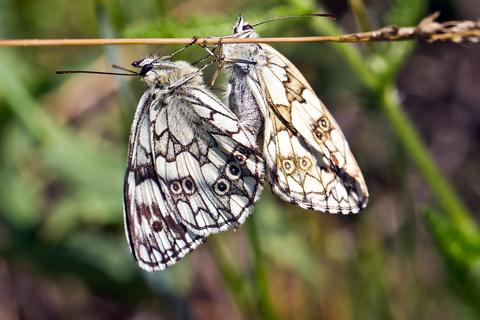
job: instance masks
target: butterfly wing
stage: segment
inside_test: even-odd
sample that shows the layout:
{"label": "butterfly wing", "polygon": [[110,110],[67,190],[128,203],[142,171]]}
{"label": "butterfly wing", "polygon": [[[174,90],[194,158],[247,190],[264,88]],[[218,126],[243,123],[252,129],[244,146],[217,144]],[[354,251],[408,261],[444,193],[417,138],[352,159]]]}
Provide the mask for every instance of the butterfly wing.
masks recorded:
{"label": "butterfly wing", "polygon": [[195,82],[193,86],[184,85],[176,87],[173,91],[153,87],[148,88],[140,101],[131,130],[124,194],[124,213],[127,238],[133,255],[143,269],[152,272],[164,269],[173,264],[205,241],[206,237],[232,227],[239,227],[253,210],[263,188],[264,170],[263,161],[248,132],[238,121],[235,115],[216,99],[202,84]]}
{"label": "butterfly wing", "polygon": [[182,87],[166,99],[166,107],[155,111],[150,115],[155,157],[155,170],[158,176],[164,183],[167,203],[174,208],[177,217],[189,232],[202,236],[224,231],[231,227],[239,227],[253,210],[263,187],[263,161],[254,143],[243,126],[239,124],[237,117],[210,93],[202,89],[191,87]]}
{"label": "butterfly wing", "polygon": [[163,182],[155,172],[150,132],[150,106],[152,102],[151,94],[147,91],[143,96],[138,105],[130,136],[127,167],[126,171],[124,193],[124,214],[126,235],[132,253],[142,269],[151,272],[162,270],[171,265],[204,242],[204,237],[188,231],[174,213],[174,209],[166,200],[165,187]]}
{"label": "butterfly wing", "polygon": [[257,68],[259,81],[262,87],[267,106],[265,114],[265,131],[264,154],[267,163],[268,179],[276,193],[286,200],[299,205],[304,208],[333,213],[357,213],[366,206],[368,199],[368,191],[361,172],[351,152],[347,142],[340,128],[303,76],[293,64],[272,47],[262,44],[262,48],[267,54],[267,63]]}

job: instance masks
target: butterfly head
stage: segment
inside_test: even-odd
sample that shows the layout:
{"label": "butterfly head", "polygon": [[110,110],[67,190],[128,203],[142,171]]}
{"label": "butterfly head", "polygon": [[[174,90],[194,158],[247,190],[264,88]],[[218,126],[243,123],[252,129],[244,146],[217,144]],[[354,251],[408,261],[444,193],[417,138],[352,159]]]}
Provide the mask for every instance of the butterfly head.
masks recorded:
{"label": "butterfly head", "polygon": [[203,83],[201,72],[198,72],[198,69],[192,66],[188,63],[184,61],[178,61],[172,62],[164,60],[162,58],[155,55],[151,55],[143,58],[132,63],[132,66],[139,68],[138,75],[142,77],[144,82],[149,86],[162,87],[169,87],[174,84],[183,79],[189,79],[184,81],[186,82]]}
{"label": "butterfly head", "polygon": [[239,38],[255,38],[259,37],[257,33],[254,30],[253,26],[245,21],[240,13],[234,25],[233,29],[233,33],[234,37]]}

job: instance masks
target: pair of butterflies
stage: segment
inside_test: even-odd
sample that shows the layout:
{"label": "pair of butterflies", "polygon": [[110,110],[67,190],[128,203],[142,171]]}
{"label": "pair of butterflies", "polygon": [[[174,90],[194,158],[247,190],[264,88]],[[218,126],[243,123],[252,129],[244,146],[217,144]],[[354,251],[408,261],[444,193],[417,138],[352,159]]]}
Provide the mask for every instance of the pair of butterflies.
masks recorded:
{"label": "pair of butterflies", "polygon": [[[173,264],[205,241],[209,235],[241,226],[259,199],[265,179],[271,184],[273,192],[285,200],[305,208],[332,213],[357,213],[367,205],[368,193],[363,177],[340,128],[302,75],[292,63],[270,46],[263,44],[223,44],[220,56],[220,67],[228,73],[230,78],[227,92],[228,108],[205,86],[200,71],[184,61],[168,62],[155,56],[149,56],[131,64],[139,69],[147,88],[138,105],[131,129],[124,192],[124,212],[126,235],[132,252],[140,267],[149,272],[162,270]],[[251,25],[245,23],[240,14],[233,29],[233,38],[258,38]],[[264,130],[263,156],[259,151],[255,141],[263,126]]]}

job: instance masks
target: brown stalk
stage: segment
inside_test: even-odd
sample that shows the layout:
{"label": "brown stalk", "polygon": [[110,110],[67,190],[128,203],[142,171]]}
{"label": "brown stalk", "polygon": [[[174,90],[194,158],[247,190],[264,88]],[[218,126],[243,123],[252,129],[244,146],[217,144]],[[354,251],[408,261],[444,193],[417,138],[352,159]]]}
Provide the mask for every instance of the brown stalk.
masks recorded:
{"label": "brown stalk", "polygon": [[[338,36],[289,37],[267,38],[249,38],[245,39],[231,38],[196,38],[195,44],[246,43],[283,43],[306,42],[364,42],[395,41],[410,40],[414,39],[429,42],[439,41],[464,42],[480,42],[480,21],[456,21],[440,23],[434,21],[438,16],[437,12],[421,20],[417,27],[403,27],[389,26],[373,31],[356,33]],[[161,44],[192,44],[192,38],[155,38],[153,39],[48,39],[14,40],[0,40],[0,46],[40,46],[81,45],[106,45]]]}

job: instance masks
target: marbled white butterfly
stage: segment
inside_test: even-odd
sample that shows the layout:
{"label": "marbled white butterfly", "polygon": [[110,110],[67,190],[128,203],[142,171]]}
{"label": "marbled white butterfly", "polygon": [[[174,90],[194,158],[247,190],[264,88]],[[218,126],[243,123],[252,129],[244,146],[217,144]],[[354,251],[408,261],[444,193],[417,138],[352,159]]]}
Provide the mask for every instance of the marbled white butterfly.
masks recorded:
{"label": "marbled white butterfly", "polygon": [[143,269],[152,272],[168,267],[204,242],[209,235],[241,226],[253,210],[263,188],[264,176],[263,160],[258,152],[254,138],[239,121],[237,117],[205,87],[200,70],[183,61],[169,62],[155,56],[148,56],[131,64],[139,69],[147,88],[139,102],[131,129],[124,192],[124,212],[126,235],[133,255]]}
{"label": "marbled white butterfly", "polygon": [[[368,201],[368,191],[362,174],[339,126],[298,69],[287,59],[268,44],[241,43],[237,44],[225,44],[221,47],[220,66],[230,74],[227,94],[229,106],[238,116],[241,122],[256,136],[264,121],[264,141],[263,154],[266,161],[267,179],[272,186],[273,191],[285,200],[305,208],[326,212],[347,214],[356,213],[365,208]],[[258,34],[254,30],[252,25],[245,23],[240,14],[233,28],[233,35],[224,38],[257,38]]]}

